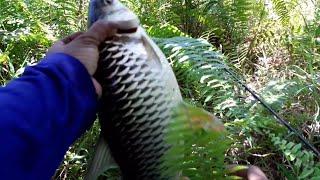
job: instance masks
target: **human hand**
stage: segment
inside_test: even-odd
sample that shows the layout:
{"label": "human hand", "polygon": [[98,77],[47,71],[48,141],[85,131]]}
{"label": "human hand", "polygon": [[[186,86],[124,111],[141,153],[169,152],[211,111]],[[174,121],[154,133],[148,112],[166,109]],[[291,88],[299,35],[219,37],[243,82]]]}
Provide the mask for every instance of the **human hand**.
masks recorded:
{"label": "human hand", "polygon": [[[78,32],[71,35],[57,42],[49,49],[47,54],[58,53],[64,53],[74,57],[80,61],[85,67],[88,71],[91,76],[96,72],[99,56],[99,52],[98,47],[106,38],[111,36],[115,34],[115,29],[114,25],[105,22],[101,20],[93,24],[90,29],[86,32]],[[102,93],[102,89],[100,84],[92,77],[93,83],[95,87],[97,95],[100,97]]]}

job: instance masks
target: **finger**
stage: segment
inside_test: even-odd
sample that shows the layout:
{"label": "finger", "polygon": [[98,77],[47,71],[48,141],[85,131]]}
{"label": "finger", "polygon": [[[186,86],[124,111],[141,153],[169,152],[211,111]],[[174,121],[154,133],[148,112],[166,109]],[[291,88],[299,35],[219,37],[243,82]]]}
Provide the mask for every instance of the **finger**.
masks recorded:
{"label": "finger", "polygon": [[98,20],[100,21],[95,22],[88,31],[79,37],[80,38],[84,39],[84,40],[89,42],[87,43],[92,43],[97,46],[102,42],[108,37],[110,37],[116,33],[116,29],[114,24],[113,23],[109,23],[102,20]]}
{"label": "finger", "polygon": [[62,39],[61,42],[65,43],[63,44],[68,44],[69,43],[84,33],[82,32],[77,32],[73,34]]}
{"label": "finger", "polygon": [[55,53],[60,52],[63,50],[65,44],[61,41],[58,41],[54,43],[51,47],[51,48],[48,49],[47,54],[51,54]]}

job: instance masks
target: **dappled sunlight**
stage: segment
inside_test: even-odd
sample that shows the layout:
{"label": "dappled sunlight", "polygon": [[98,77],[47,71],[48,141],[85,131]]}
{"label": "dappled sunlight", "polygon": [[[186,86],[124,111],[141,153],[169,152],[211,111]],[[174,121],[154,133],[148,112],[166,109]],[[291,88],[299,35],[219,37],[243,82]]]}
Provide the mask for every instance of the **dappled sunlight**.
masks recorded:
{"label": "dappled sunlight", "polygon": [[[212,179],[227,175],[224,167],[228,164],[258,165],[270,179],[307,179],[316,180],[320,179],[320,163],[315,154],[304,146],[298,136],[279,123],[270,112],[239,83],[240,80],[256,93],[282,118],[316,148],[320,149],[320,27],[320,2],[312,0],[208,0],[181,1],[175,0],[122,0],[126,5],[136,13],[146,31],[154,40],[166,56],[177,78],[184,101],[191,105],[180,109],[181,118],[177,118],[171,123],[180,127],[171,132],[174,138],[183,137],[176,145],[176,150],[167,156],[169,164],[173,164],[185,179],[206,174]],[[77,31],[85,31],[87,27],[87,11],[89,1],[35,0],[0,0],[0,86],[7,84],[11,79],[20,77],[26,66],[34,65],[43,57],[53,42]],[[94,127],[89,131],[69,149],[54,179],[83,179],[89,162],[93,155],[93,149],[100,132],[100,126],[96,122]],[[113,168],[102,176],[115,178],[121,177],[119,168]],[[191,110],[191,115],[187,117],[187,109]],[[223,131],[227,134],[218,134]]]}

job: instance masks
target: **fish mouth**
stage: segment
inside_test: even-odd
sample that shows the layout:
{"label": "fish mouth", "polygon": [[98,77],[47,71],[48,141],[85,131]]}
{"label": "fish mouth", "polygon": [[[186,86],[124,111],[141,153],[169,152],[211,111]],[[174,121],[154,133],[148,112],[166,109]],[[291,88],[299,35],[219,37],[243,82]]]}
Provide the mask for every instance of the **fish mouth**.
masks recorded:
{"label": "fish mouth", "polygon": [[121,28],[123,29],[118,28],[117,33],[120,34],[128,34],[137,32],[138,27],[134,27],[130,28],[126,27],[128,29],[125,29]]}
{"label": "fish mouth", "polygon": [[124,31],[129,31],[133,29],[137,29],[139,27],[140,23],[137,16],[130,10],[127,8],[123,6],[123,8],[119,9],[117,9],[107,14],[102,17],[103,20],[107,20],[106,21],[116,25],[119,30]]}
{"label": "fish mouth", "polygon": [[89,15],[90,22],[89,26],[93,24],[97,20],[101,19],[107,22],[111,23],[116,26],[116,27],[120,33],[131,33],[136,31],[140,25],[140,22],[138,17],[129,9],[125,6],[118,0],[91,0],[90,4]]}

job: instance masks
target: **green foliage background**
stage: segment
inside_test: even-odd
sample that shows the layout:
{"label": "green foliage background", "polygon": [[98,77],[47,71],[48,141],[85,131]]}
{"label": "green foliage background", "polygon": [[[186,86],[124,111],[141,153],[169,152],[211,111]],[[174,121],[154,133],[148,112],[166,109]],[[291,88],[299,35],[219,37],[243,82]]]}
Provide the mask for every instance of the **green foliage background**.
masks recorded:
{"label": "green foliage background", "polygon": [[[229,68],[236,72],[247,84],[259,94],[282,116],[286,119],[320,150],[320,143],[319,95],[320,43],[320,13],[318,0],[206,0],[124,0],[127,5],[138,14],[144,27],[155,40],[169,59],[175,72],[185,100],[212,113],[224,122],[228,132],[228,145],[212,155],[224,154],[224,164],[251,164],[259,166],[271,179],[320,179],[320,165],[314,154],[303,147],[295,135],[291,134],[274,120],[272,116],[234,81],[228,72]],[[85,30],[88,1],[82,0],[72,0],[68,1],[56,0],[0,0],[0,84],[4,85],[21,74],[25,66],[34,64],[43,57],[48,47],[56,40],[75,31]],[[54,178],[59,179],[82,179],[88,163],[93,154],[93,148],[99,133],[99,127],[96,123],[93,128],[70,148]],[[197,166],[198,160],[195,156],[192,166]],[[209,146],[212,141],[211,136],[206,139]],[[178,169],[186,168],[181,165]]]}

